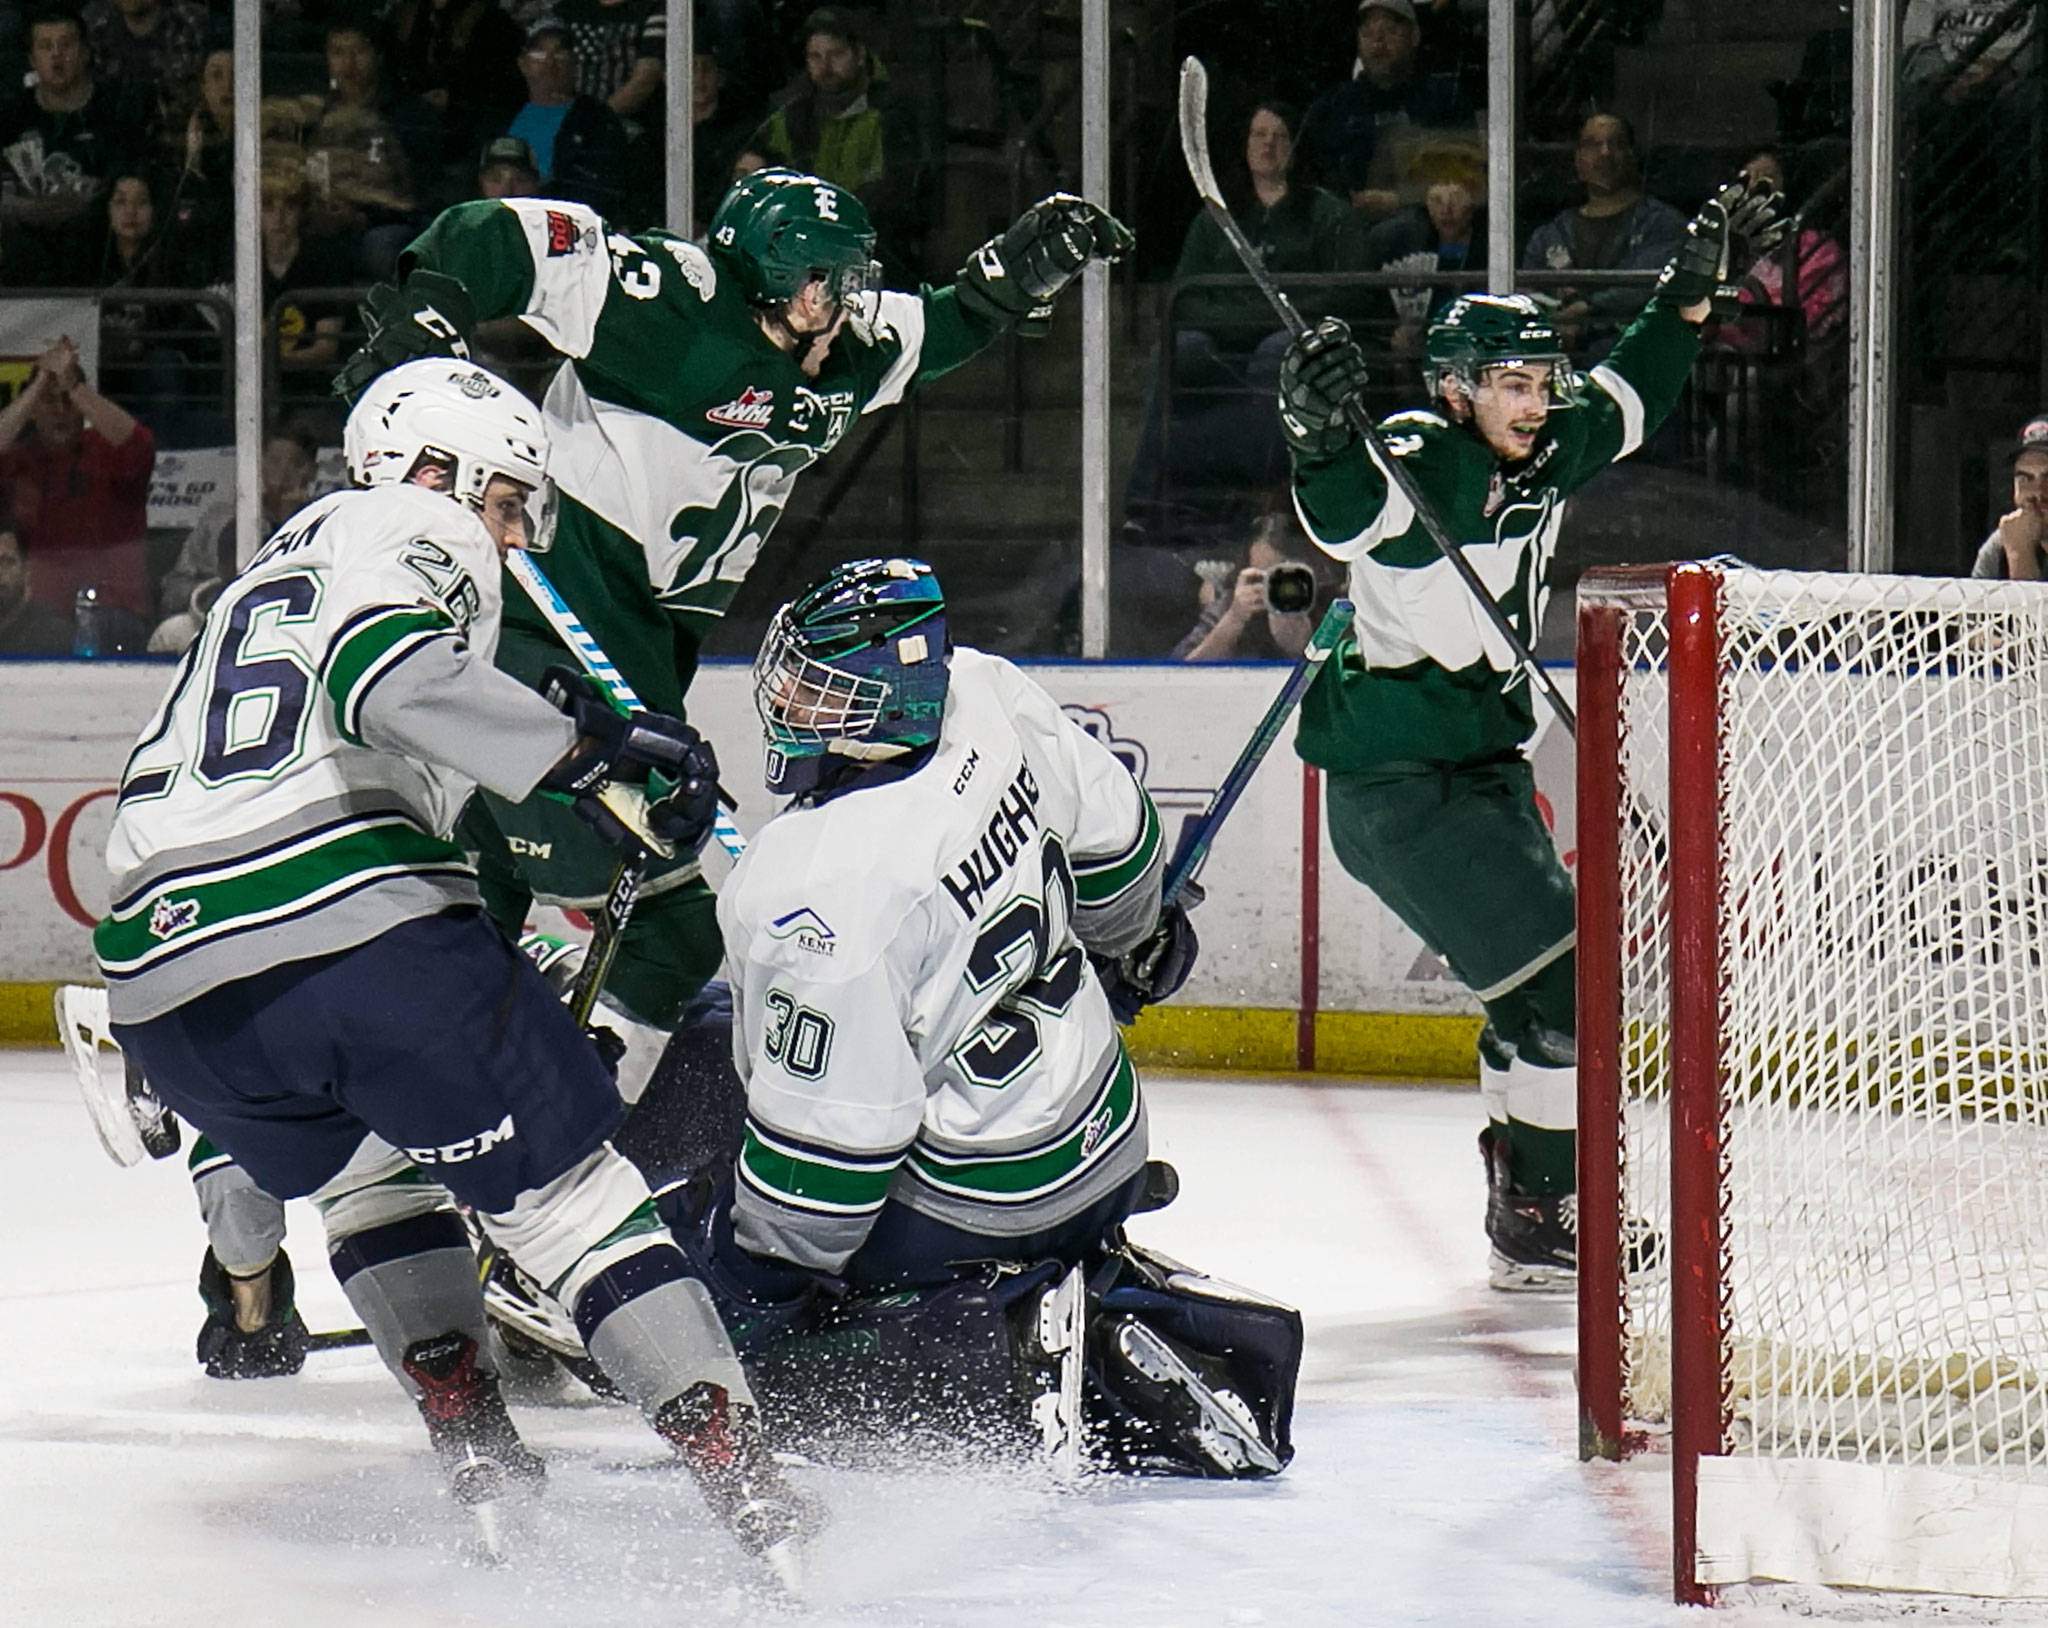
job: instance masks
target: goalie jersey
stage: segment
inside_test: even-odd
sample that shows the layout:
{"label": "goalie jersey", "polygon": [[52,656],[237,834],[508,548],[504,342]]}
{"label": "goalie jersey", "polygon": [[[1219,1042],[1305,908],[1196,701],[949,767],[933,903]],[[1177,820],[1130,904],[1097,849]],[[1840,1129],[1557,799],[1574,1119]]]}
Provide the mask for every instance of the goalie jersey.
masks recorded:
{"label": "goalie jersey", "polygon": [[744,1248],[824,1271],[840,1270],[889,1200],[980,1234],[1015,1238],[1065,1221],[1141,1171],[1147,1151],[1139,1084],[1086,951],[1121,954],[1156,924],[1164,855],[1157,811],[1126,767],[1009,662],[963,647],[953,654],[942,732],[928,762],[902,778],[782,812],[765,827],[720,893],[719,910],[734,998],[736,1057],[749,1108],[732,1213]]}
{"label": "goalie jersey", "polygon": [[114,900],[94,939],[116,1023],[142,1023],[218,985],[288,962],[353,947],[405,920],[480,901],[473,870],[449,833],[474,784],[523,797],[574,742],[574,726],[535,694],[491,667],[500,617],[500,561],[481,520],[461,504],[418,487],[394,485],[333,493],[299,512],[220,596],[123,771],[107,855]]}

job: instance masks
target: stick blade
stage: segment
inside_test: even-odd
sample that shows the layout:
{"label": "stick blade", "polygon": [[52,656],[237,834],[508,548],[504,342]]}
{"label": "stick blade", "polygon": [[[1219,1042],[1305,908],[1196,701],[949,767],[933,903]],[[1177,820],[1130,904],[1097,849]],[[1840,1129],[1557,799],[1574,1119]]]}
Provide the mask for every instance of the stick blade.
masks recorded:
{"label": "stick blade", "polygon": [[1205,65],[1191,54],[1182,64],[1179,87],[1179,126],[1184,155],[1191,180],[1205,203],[1221,207],[1223,203],[1210,160],[1206,127],[1206,108],[1208,96],[1208,78]]}

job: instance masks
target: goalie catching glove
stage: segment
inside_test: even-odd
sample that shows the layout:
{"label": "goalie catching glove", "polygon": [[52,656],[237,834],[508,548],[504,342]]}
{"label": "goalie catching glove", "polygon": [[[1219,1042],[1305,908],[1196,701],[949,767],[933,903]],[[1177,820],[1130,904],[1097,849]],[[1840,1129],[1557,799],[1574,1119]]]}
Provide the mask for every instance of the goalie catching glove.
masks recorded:
{"label": "goalie catching glove", "polygon": [[1029,207],[1005,233],[977,249],[959,273],[954,286],[960,307],[1001,330],[1038,338],[1048,331],[1054,301],[1093,258],[1116,260],[1136,246],[1134,233],[1106,211],[1074,195],[1058,192]]}
{"label": "goalie catching glove", "polygon": [[408,361],[440,356],[469,359],[469,336],[476,322],[469,292],[457,278],[427,270],[415,270],[400,283],[375,284],[360,310],[365,329],[365,342],[337,370],[333,392],[352,404],[379,375]]}
{"label": "goalie catching glove", "polygon": [[578,813],[614,846],[642,849],[666,857],[676,852],[697,852],[708,836],[718,809],[718,767],[712,747],[688,723],[649,710],[621,714],[577,673],[557,666],[543,676],[542,695],[571,718],[579,734],[575,744],[540,781],[538,789],[570,800]]}
{"label": "goalie catching glove", "polygon": [[1325,459],[1344,449],[1357,435],[1346,415],[1347,404],[1365,388],[1368,378],[1367,361],[1344,321],[1327,317],[1313,329],[1292,342],[1283,358],[1278,383],[1279,414],[1283,431],[1291,449],[1302,456]]}
{"label": "goalie catching glove", "polygon": [[1774,183],[1764,178],[1743,178],[1721,189],[1688,224],[1681,247],[1659,277],[1654,298],[1681,310],[1711,300],[1715,316],[1734,316],[1739,308],[1737,284],[1757,260],[1782,242],[1791,224],[1780,212],[1783,199]]}
{"label": "goalie catching glove", "polygon": [[1187,911],[1200,904],[1205,896],[1199,885],[1189,881],[1173,904],[1163,907],[1158,922],[1147,937],[1120,957],[1093,957],[1094,965],[1117,1023],[1122,1027],[1134,1023],[1142,1009],[1171,997],[1185,982],[1198,960],[1199,941]]}

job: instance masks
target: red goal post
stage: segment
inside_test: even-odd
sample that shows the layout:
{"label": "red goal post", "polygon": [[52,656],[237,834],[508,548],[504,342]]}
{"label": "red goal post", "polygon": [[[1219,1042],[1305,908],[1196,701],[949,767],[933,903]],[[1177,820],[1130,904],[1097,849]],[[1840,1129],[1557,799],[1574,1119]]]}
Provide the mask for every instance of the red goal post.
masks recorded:
{"label": "red goal post", "polygon": [[1670,1433],[1677,1598],[1704,1602],[1719,1585],[1758,1579],[2006,1596],[2048,1595],[2048,586],[1754,571],[1729,562],[1590,572],[1579,585],[1579,1367],[1583,1453],[1617,1458]]}

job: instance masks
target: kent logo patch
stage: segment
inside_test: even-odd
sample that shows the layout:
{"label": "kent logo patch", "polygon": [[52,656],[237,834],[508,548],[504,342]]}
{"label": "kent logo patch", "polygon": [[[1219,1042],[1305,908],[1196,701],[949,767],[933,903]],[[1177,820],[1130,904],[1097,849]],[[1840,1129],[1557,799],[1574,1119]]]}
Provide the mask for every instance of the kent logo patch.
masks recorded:
{"label": "kent logo patch", "polygon": [[774,410],[774,391],[747,386],[735,400],[706,410],[707,421],[732,427],[765,429],[772,421]]}
{"label": "kent logo patch", "polygon": [[549,210],[546,214],[547,240],[547,254],[553,258],[574,253],[578,246],[579,236],[575,222],[571,217],[561,211]]}
{"label": "kent logo patch", "polygon": [[173,900],[159,897],[152,909],[149,924],[149,932],[159,940],[166,940],[197,925],[200,917],[200,902],[196,899]]}
{"label": "kent logo patch", "polygon": [[817,955],[830,956],[836,953],[836,934],[816,911],[808,907],[802,907],[777,919],[769,925],[770,936],[779,941],[794,939],[798,948]]}

